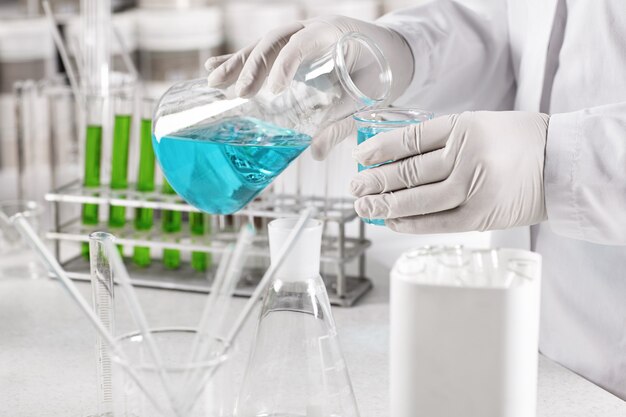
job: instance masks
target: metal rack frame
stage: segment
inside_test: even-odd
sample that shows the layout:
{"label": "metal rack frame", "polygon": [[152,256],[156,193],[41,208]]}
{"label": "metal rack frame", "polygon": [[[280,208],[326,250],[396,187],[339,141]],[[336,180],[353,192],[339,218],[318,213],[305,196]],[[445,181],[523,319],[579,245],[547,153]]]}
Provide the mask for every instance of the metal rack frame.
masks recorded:
{"label": "metal rack frame", "polygon": [[[117,206],[186,212],[199,212],[175,195],[167,195],[156,192],[136,192],[132,183],[127,190],[112,190],[105,186],[94,188],[83,187],[79,182],[74,182],[44,196],[53,205],[53,230],[47,233],[47,238],[53,241],[55,254],[72,279],[89,280],[89,263],[79,255],[68,260],[61,259],[61,243],[66,242],[87,242],[90,233],[99,230],[107,230],[116,235],[118,244],[125,246],[145,246],[157,249],[167,248],[220,254],[224,251],[227,244],[235,241],[237,234],[234,230],[225,230],[221,227],[206,236],[191,236],[188,230],[171,234],[163,234],[157,226],[150,231],[140,232],[133,229],[132,223],[123,228],[110,229],[106,222],[98,225],[84,226],[78,217],[62,223],[60,214],[62,204],[97,204],[103,207]],[[365,224],[359,221],[353,207],[352,200],[338,198],[328,199],[266,193],[235,215],[236,219],[261,218],[264,224],[273,218],[297,216],[303,208],[311,206],[318,208],[318,218],[328,224],[333,222],[337,227],[337,236],[323,235],[321,261],[323,265],[328,265],[334,273],[322,273],[332,305],[351,306],[372,287],[371,281],[365,276],[366,252],[371,243],[365,238]],[[187,264],[174,271],[165,269],[157,262],[146,268],[135,267],[130,261],[126,263],[135,285],[146,287],[208,293],[214,269],[205,273],[195,271]],[[246,268],[234,294],[240,296],[250,296],[264,272],[264,268]],[[250,257],[269,259],[267,235],[259,235],[255,240],[249,254]],[[359,222],[357,237],[346,236],[346,224],[355,220]],[[356,262],[356,276],[349,276],[346,271],[347,263]]]}

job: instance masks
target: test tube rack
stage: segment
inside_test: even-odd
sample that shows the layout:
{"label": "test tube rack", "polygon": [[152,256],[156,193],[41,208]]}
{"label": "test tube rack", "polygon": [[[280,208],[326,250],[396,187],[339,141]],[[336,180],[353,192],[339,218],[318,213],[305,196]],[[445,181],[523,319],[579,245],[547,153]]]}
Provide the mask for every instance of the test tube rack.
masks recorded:
{"label": "test tube rack", "polygon": [[[105,213],[110,206],[124,206],[129,211],[136,208],[153,209],[156,217],[163,210],[177,211],[189,214],[198,211],[176,195],[135,191],[132,183],[127,190],[112,190],[106,185],[99,187],[85,187],[76,181],[45,195],[45,199],[51,204],[53,213],[53,228],[46,237],[53,242],[55,254],[71,279],[89,281],[89,262],[80,255],[72,254],[68,256],[62,246],[89,241],[89,233],[96,231],[108,231],[116,236],[116,242],[123,247],[143,246],[153,248],[153,252],[159,252],[163,249],[179,249],[181,253],[204,252],[213,254],[216,264],[228,244],[236,241],[238,225],[250,218],[262,224],[260,230],[265,231],[267,223],[274,218],[296,216],[306,207],[315,206],[318,210],[317,218],[326,222],[327,228],[337,233],[323,235],[321,259],[323,277],[332,305],[350,307],[372,287],[372,281],[365,276],[366,252],[371,242],[365,238],[365,227],[354,210],[352,199],[308,197],[289,195],[281,195],[268,192],[234,215],[234,227],[224,227],[225,216],[213,216],[213,233],[203,236],[192,236],[185,226],[181,232],[164,234],[156,222],[150,231],[136,231],[130,219],[126,227],[111,229],[105,220],[97,225],[83,225],[80,218],[62,219],[62,205],[98,204]],[[134,285],[152,288],[208,293],[216,266],[205,272],[199,272],[192,269],[188,262],[183,262],[178,270],[168,270],[155,260],[147,267],[136,267],[131,260],[125,260]],[[247,264],[242,277],[235,292],[235,296],[250,297],[269,263],[269,247],[266,233],[259,233],[253,243],[248,259],[256,259],[266,266],[258,267],[259,262]],[[347,236],[347,224],[354,221],[358,223],[356,237]]]}

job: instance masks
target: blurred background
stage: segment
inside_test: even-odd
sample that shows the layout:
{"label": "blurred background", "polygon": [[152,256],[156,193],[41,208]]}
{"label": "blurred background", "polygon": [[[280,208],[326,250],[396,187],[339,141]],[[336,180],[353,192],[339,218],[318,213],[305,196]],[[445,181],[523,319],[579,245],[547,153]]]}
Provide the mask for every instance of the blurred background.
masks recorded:
{"label": "blurred background", "polygon": [[[50,4],[55,20],[53,25],[45,18],[41,0],[0,0],[0,200],[33,200],[48,208],[43,198],[46,193],[83,178],[84,133],[68,81],[72,71],[63,62],[75,63],[85,59],[81,55],[80,0],[50,0]],[[232,52],[249,44],[273,28],[291,21],[329,14],[338,14],[371,21],[390,11],[427,2],[426,0],[224,0],[112,0],[114,12],[112,19],[115,35],[110,41],[112,79],[133,76],[143,101],[152,102],[142,111],[147,118],[157,98],[175,82],[206,76],[203,64],[208,57]],[[325,162],[315,162],[307,153],[282,174],[274,187],[279,191],[328,198],[349,198],[348,184],[357,167],[350,154],[357,141],[352,136],[342,143]],[[446,243],[482,246],[491,244],[492,235],[476,233],[440,236],[401,236],[381,227],[367,225],[367,236],[372,242],[368,263],[388,268],[400,252],[414,245]],[[132,128],[127,178],[137,179],[140,128]],[[112,141],[103,141],[101,177],[106,184],[111,173]],[[67,59],[63,60],[54,40],[52,26],[56,26],[67,48]],[[50,229],[52,212],[46,209],[42,220],[44,229]],[[80,206],[64,208],[71,213],[56,213],[57,216],[77,216]],[[348,227],[356,230],[359,222],[354,222]],[[157,171],[157,186],[161,182]]]}

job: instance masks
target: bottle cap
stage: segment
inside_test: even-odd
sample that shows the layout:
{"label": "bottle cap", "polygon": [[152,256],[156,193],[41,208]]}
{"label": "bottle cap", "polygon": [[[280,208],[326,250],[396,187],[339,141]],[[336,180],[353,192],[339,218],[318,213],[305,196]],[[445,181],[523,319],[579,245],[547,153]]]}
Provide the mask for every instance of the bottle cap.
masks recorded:
{"label": "bottle cap", "polygon": [[[293,281],[301,279],[313,277],[319,275],[322,231],[322,222],[314,219],[309,219],[302,230],[299,236],[293,244],[291,249],[276,273],[275,277],[287,281]],[[298,218],[284,218],[277,219],[269,223],[268,228],[271,262],[275,262],[283,245],[298,221]]]}

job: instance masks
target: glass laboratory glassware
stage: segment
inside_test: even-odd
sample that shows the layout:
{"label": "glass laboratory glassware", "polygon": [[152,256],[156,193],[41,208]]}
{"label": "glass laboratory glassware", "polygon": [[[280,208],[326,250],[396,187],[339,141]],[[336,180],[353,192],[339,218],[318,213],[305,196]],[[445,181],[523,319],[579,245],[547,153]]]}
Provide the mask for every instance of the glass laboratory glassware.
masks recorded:
{"label": "glass laboratory glassware", "polygon": [[[84,168],[83,185],[87,188],[96,188],[100,187],[101,160],[104,111],[104,100],[101,96],[92,95],[87,97],[86,116],[86,128],[84,152]],[[97,225],[99,221],[99,204],[87,203],[82,206],[82,224],[89,226]],[[83,242],[82,247],[82,254],[84,258],[89,259],[89,243]]]}
{"label": "glass laboratory glassware", "polygon": [[[175,234],[180,233],[182,229],[182,212],[170,210],[163,210],[161,214],[162,216],[162,230],[164,234]],[[166,249],[163,250],[163,265],[168,269],[176,269],[180,267],[180,249]],[[164,177],[162,187],[162,192],[165,194],[175,194],[175,192],[166,179]]]}
{"label": "glass laboratory glassware", "polygon": [[[325,286],[319,274],[322,228],[322,221],[309,220],[284,262],[278,269],[265,295],[253,347],[238,400],[235,415],[239,417],[299,416],[334,417],[355,417],[359,415],[351,383],[341,349]],[[297,220],[285,218],[272,221],[268,227],[270,251],[273,262]]]}
{"label": "glass laboratory glassware", "polygon": [[[125,335],[118,339],[118,346],[125,356],[127,361],[113,355],[114,368],[113,377],[114,416],[152,417],[226,417],[232,415],[234,401],[231,391],[230,370],[228,364],[227,345],[220,339],[216,338],[209,353],[196,361],[188,362],[190,347],[196,337],[196,330],[192,328],[163,328],[150,331],[160,353],[163,366],[173,389],[173,398],[179,409],[186,409],[184,413],[174,413],[166,400],[168,397],[161,382],[159,373],[141,333],[136,332]],[[204,384],[201,394],[195,398],[189,394],[196,391],[199,386],[189,387],[189,375],[194,375],[193,380]],[[144,385],[142,390],[128,374],[128,369],[132,369]],[[157,405],[145,394],[144,389],[148,391],[150,396],[158,401]],[[187,407],[183,403],[196,400]]]}
{"label": "glass laboratory glassware", "polygon": [[[155,157],[151,142],[152,122],[151,117],[154,105],[154,100],[142,100],[141,109],[142,115],[140,127],[139,161],[136,187],[137,191],[146,192],[153,192],[155,189]],[[152,208],[138,207],[135,211],[135,218],[134,222],[135,230],[142,232],[146,232],[152,229],[154,212]],[[133,260],[134,264],[141,267],[145,267],[149,266],[151,262],[150,253],[150,248],[146,246],[135,246],[133,250]]]}
{"label": "glass laboratory glassware", "polygon": [[41,224],[43,213],[43,207],[39,204],[33,201],[21,200],[7,200],[5,201],[0,201],[0,279],[37,278],[46,276],[46,271],[41,266],[35,253],[33,253],[26,243],[20,236],[18,231],[10,221],[11,217],[18,213],[23,214],[33,228],[38,234],[41,230]]}
{"label": "glass laboratory glassware", "polygon": [[[421,123],[434,117],[433,113],[415,109],[405,108],[387,108],[358,112],[353,116],[357,127],[357,143],[360,144],[380,133]],[[367,223],[381,226],[385,224],[384,219],[361,219]],[[360,171],[374,167],[379,165],[369,166],[363,166],[359,164],[357,169]]]}
{"label": "glass laboratory glassware", "polygon": [[[62,18],[64,21],[79,13],[81,5],[81,0],[48,0],[50,4],[51,9],[56,16]],[[26,10],[30,15],[40,15],[44,13],[41,1],[25,0],[19,0],[19,2]],[[112,0],[111,3],[112,10],[116,12],[127,9],[130,7],[134,6],[134,2],[130,0]]]}
{"label": "glass laboratory glassware", "polygon": [[[113,140],[111,160],[111,171],[110,188],[113,190],[124,190],[128,188],[128,164],[133,106],[134,101],[132,95],[120,90],[120,94],[113,97],[114,120],[113,125]],[[125,226],[126,222],[126,208],[123,206],[111,206],[109,209],[109,219],[108,223],[110,228],[121,228]]]}
{"label": "glass laboratory glassware", "polygon": [[[189,226],[193,244],[200,237],[211,234],[211,219],[209,215],[201,212],[189,212]],[[191,265],[194,270],[201,272],[203,272],[212,266],[212,253],[193,251],[191,254]]]}
{"label": "glass laboratory glassware", "polygon": [[[79,121],[79,112],[71,88],[62,80],[57,80],[49,83],[44,90],[49,103],[49,108],[54,110],[49,112],[53,174],[52,182],[54,190],[77,180],[80,175],[80,158],[78,125]],[[81,208],[79,206],[68,208],[67,214],[72,217],[78,217],[78,212],[74,211]]]}
{"label": "glass laboratory glassware", "polygon": [[[153,128],[153,144],[157,158],[166,177],[176,192],[192,205],[206,212],[214,214],[231,214],[241,209],[256,196],[302,152],[308,147],[312,136],[333,121],[339,120],[361,109],[380,104],[388,98],[392,80],[390,68],[381,51],[370,39],[360,34],[351,33],[345,35],[322,56],[300,66],[290,87],[283,93],[275,95],[263,88],[254,98],[236,97],[232,87],[225,91],[207,87],[205,79],[195,80],[174,85],[161,99],[155,112]],[[362,76],[364,72],[371,74],[372,69],[378,69],[378,82],[371,82],[371,78]],[[350,60],[346,59],[347,51],[351,51]]]}
{"label": "glass laboratory glassware", "polygon": [[[89,235],[90,255],[90,266],[93,310],[103,326],[114,335],[114,315],[115,311],[114,294],[114,278],[113,269],[107,255],[106,241],[114,239],[113,235],[105,232],[94,232]],[[98,393],[98,416],[113,416],[113,387],[111,353],[110,348],[101,335],[96,333],[96,366]]]}
{"label": "glass laboratory glassware", "polygon": [[[127,65],[125,62],[124,52],[127,52],[134,65],[138,64],[136,24],[136,17],[133,11],[124,12],[111,15],[111,23],[114,31],[116,31],[123,43],[123,48],[114,36],[110,45],[111,51],[111,67],[112,71],[124,72],[128,70]],[[75,16],[68,19],[65,25],[64,35],[68,48],[69,58],[71,62],[75,62],[80,55],[80,43],[83,35],[80,16]],[[115,4],[115,0],[111,3]]]}

